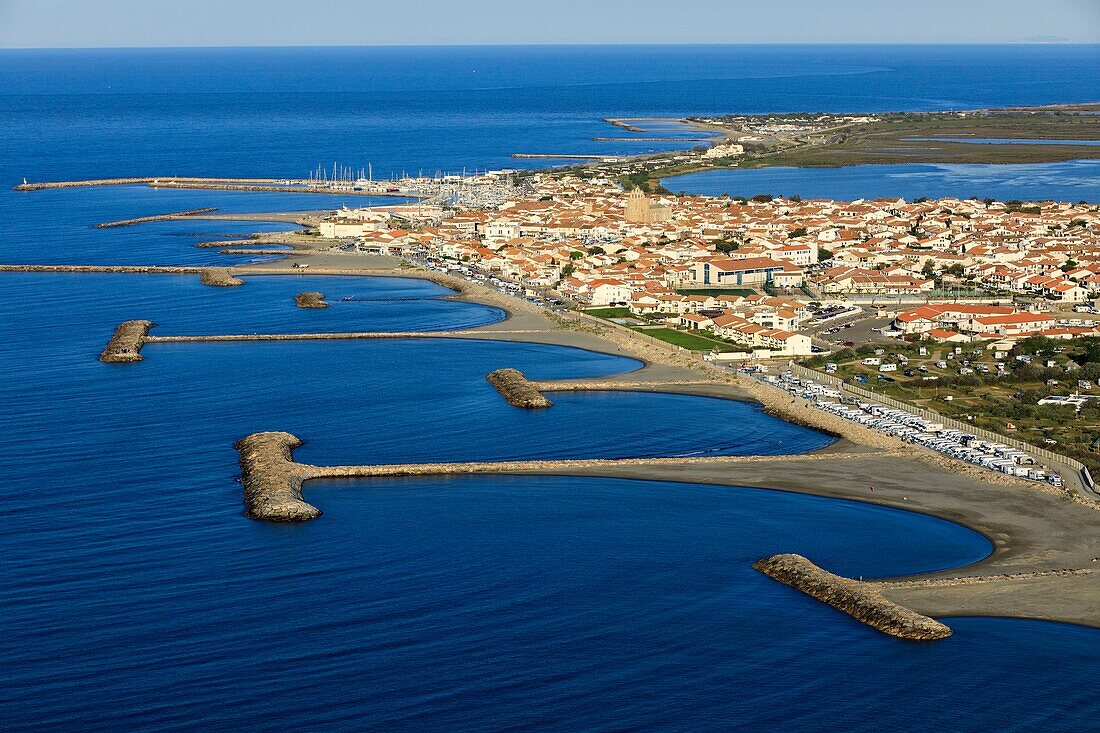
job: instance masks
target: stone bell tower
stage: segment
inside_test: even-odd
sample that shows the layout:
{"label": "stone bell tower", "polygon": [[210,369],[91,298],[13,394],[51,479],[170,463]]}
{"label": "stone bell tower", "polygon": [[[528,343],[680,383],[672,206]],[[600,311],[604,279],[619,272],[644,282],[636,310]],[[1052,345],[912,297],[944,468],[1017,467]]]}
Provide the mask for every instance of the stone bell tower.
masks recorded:
{"label": "stone bell tower", "polygon": [[626,208],[625,217],[627,222],[643,224],[649,223],[649,202],[646,196],[639,188],[635,187],[626,195]]}

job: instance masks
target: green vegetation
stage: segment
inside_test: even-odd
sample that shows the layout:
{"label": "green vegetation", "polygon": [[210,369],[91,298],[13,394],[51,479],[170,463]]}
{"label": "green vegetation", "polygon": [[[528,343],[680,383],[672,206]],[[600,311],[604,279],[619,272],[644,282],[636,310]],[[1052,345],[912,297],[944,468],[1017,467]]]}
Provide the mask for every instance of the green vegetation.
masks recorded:
{"label": "green vegetation", "polygon": [[[694,160],[690,162],[674,162],[670,159],[681,151],[647,161],[644,170],[625,174],[619,179],[629,188],[636,186],[649,193],[667,193],[660,180],[678,175],[735,165],[741,168],[780,166],[811,167],[834,167],[852,165],[932,162],[945,163],[1017,163],[1052,162],[1097,158],[1097,147],[1088,145],[1010,144],[980,144],[947,141],[942,138],[1013,138],[1043,140],[1100,140],[1100,116],[1080,113],[1090,108],[1086,105],[1079,110],[1068,108],[1040,108],[967,112],[924,112],[880,114],[878,122],[836,126],[828,134],[798,133],[777,137],[774,144],[746,148],[746,154],[729,160]],[[765,200],[766,194],[757,194],[753,200]],[[739,132],[739,127],[729,127],[731,133]],[[1017,209],[1028,214],[1028,207]],[[777,117],[769,114],[760,120]]]}
{"label": "green vegetation", "polygon": [[640,188],[644,193],[655,194],[667,194],[672,193],[660,183],[660,176],[654,176],[648,171],[641,171],[620,176],[620,181],[626,190],[631,190],[634,188]]}
{"label": "green vegetation", "polygon": [[633,328],[638,332],[659,340],[694,351],[707,351],[716,350],[720,352],[730,352],[744,350],[732,344],[716,340],[692,333],[668,328]]}
{"label": "green vegetation", "polygon": [[[878,366],[864,366],[859,361],[874,354],[876,346],[870,345],[804,360],[805,365],[820,369],[830,362],[838,365],[836,375],[850,382],[861,376],[870,389],[983,428],[1010,435],[1076,459],[1100,472],[1100,445],[1092,445],[1100,435],[1100,399],[1091,400],[1079,410],[1066,406],[1036,404],[1049,395],[1067,395],[1079,391],[1083,395],[1100,395],[1100,338],[1087,338],[1065,341],[1035,337],[1019,341],[999,362],[1004,366],[999,374],[994,351],[975,344],[963,344],[961,354],[954,354],[955,345],[925,344],[927,355],[919,355],[920,345],[902,344],[876,347],[884,349],[883,363],[897,363],[897,355],[907,356],[909,363],[886,375],[894,381],[879,379]],[[1089,388],[1079,388],[1078,382],[1089,382]],[[913,369],[913,376],[905,376],[904,369]],[[947,368],[937,367],[936,362],[947,363]]]}
{"label": "green vegetation", "polygon": [[608,308],[601,308],[587,309],[583,311],[584,313],[601,318],[609,319],[620,318],[641,318],[633,313],[626,307],[610,307]]}

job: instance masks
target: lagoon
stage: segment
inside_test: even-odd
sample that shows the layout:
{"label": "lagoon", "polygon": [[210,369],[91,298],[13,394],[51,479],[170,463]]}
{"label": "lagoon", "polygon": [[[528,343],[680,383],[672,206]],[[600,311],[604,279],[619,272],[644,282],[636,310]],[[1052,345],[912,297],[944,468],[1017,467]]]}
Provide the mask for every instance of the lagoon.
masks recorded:
{"label": "lagoon", "polygon": [[1079,201],[1100,203],[1100,160],[1077,160],[1065,162],[1030,164],[912,164],[862,165],[828,168],[773,167],[749,169],[718,169],[663,179],[662,184],[671,191],[705,195],[751,196],[762,193],[848,201],[878,198],[903,198],[910,201],[922,197],[993,198],[997,200],[1050,200],[1075,203]]}

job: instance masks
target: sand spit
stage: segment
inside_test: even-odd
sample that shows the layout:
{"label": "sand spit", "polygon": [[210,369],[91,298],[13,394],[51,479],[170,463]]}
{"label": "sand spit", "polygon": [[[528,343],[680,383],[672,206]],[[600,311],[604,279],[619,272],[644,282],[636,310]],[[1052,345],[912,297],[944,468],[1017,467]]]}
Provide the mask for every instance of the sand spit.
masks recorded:
{"label": "sand spit", "polygon": [[283,432],[267,432],[249,435],[235,444],[239,452],[239,461],[242,473],[241,477],[247,514],[250,518],[281,522],[301,522],[321,517],[321,511],[304,501],[301,494],[303,467],[293,462],[292,450],[301,445],[301,441],[293,435]]}
{"label": "sand spit", "polygon": [[144,357],[140,353],[149,331],[155,324],[146,320],[132,320],[123,322],[117,326],[115,332],[105,348],[101,353],[99,360],[106,363],[132,363],[142,361]]}
{"label": "sand spit", "polygon": [[530,409],[549,408],[553,403],[539,391],[536,385],[528,380],[522,372],[511,368],[505,368],[496,370],[487,375],[486,379],[492,384],[508,403],[515,407]]}
{"label": "sand spit", "polygon": [[131,226],[142,223],[170,220],[200,215],[218,211],[216,207],[209,207],[178,212],[133,218],[102,223],[96,225],[95,228],[100,229],[123,227]]}
{"label": "sand spit", "polygon": [[319,292],[303,292],[293,296],[297,307],[309,309],[321,309],[329,307],[329,303],[324,300],[324,294]]}
{"label": "sand spit", "polygon": [[904,639],[923,641],[942,639],[951,635],[951,629],[942,623],[892,602],[877,592],[874,584],[837,576],[822,569],[803,556],[795,554],[779,554],[753,562],[754,568],[778,581],[791,586],[816,599],[825,603],[886,634]]}
{"label": "sand spit", "polygon": [[901,581],[877,581],[873,584],[880,589],[898,589],[943,588],[984,584],[1015,580],[1033,580],[1045,578],[1061,578],[1087,576],[1100,573],[1100,568],[1066,568],[1054,570],[954,577],[944,578],[931,578]]}

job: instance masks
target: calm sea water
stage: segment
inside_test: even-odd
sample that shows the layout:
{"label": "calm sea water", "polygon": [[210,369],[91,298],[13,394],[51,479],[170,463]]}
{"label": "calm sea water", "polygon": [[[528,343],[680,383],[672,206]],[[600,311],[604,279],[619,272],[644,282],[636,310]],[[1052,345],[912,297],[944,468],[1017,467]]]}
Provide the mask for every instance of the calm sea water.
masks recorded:
{"label": "calm sea water", "polygon": [[601,123],[601,118],[793,111],[856,112],[947,109],[1099,100],[1100,96],[1100,46],[777,46],[279,49],[0,51],[0,113],[6,124],[0,136],[0,177],[12,182],[117,175],[217,175],[304,176],[311,168],[337,160],[357,168],[373,162],[376,174],[542,164],[509,158],[515,152],[627,153],[645,150],[645,143],[595,143],[591,137],[631,137],[629,132]]}
{"label": "calm sea water", "polygon": [[[640,366],[631,359],[542,345],[436,340],[368,342],[150,345],[140,365],[104,365],[94,359],[119,320],[149,317],[163,334],[462,328],[500,320],[496,309],[440,299],[447,292],[422,280],[251,276],[243,288],[205,288],[194,277],[0,274],[0,427],[5,437],[0,580],[0,709],[6,730],[209,729],[556,730],[1083,730],[1100,712],[1088,681],[1100,675],[1100,636],[1095,630],[1031,621],[953,619],[954,637],[918,646],[889,639],[749,569],[750,561],[776,551],[801,551],[839,573],[878,576],[971,564],[991,550],[987,539],[946,521],[871,506],[753,489],[588,478],[476,477],[324,482],[306,489],[325,517],[304,526],[271,526],[243,518],[234,440],[256,430],[290,430],[306,441],[297,456],[313,463],[428,461],[474,458],[794,453],[823,447],[829,437],[769,417],[753,406],[705,398],[623,393],[559,394],[551,411],[511,409],[483,379],[487,371],[508,365],[545,379],[624,373]],[[1095,48],[839,48],[503,49],[0,53],[0,176],[7,180],[157,173],[299,175],[321,159],[413,168],[505,165],[515,149],[600,147],[586,137],[619,134],[599,117],[729,110],[928,108],[1097,98],[1094,76],[1058,82],[1094,63]],[[189,264],[234,261],[193,243],[256,231],[256,224],[168,222],[128,229],[94,230],[99,221],[209,205],[228,211],[288,211],[342,203],[321,197],[123,189],[0,194],[0,261]],[[324,311],[296,309],[292,294],[321,289],[334,304]]]}

